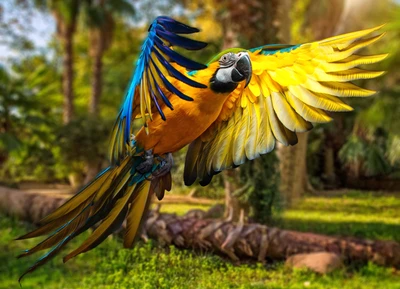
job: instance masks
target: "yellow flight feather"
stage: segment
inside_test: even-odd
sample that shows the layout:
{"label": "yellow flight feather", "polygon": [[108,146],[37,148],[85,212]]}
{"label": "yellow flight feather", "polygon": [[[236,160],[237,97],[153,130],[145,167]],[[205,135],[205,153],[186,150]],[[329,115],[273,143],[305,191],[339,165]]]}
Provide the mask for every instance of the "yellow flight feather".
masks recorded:
{"label": "yellow flight feather", "polygon": [[85,252],[97,246],[96,242],[97,243],[99,239],[106,235],[110,229],[113,229],[113,223],[120,221],[122,222],[125,218],[128,207],[128,203],[135,188],[136,184],[127,188],[127,189],[123,197],[118,200],[110,212],[104,220],[94,232],[76,249],[64,257],[64,262],[66,262],[70,259],[81,253]]}
{"label": "yellow flight feather", "polygon": [[47,223],[66,214],[70,212],[79,206],[97,192],[98,189],[103,185],[104,181],[108,181],[110,175],[114,173],[113,171],[107,171],[94,182],[91,183],[85,188],[83,193],[77,194],[65,203],[52,213],[47,216],[40,221],[40,223]]}
{"label": "yellow flight feather", "polygon": [[[263,54],[263,49],[248,51],[252,65],[252,77],[248,87],[244,88],[241,84],[229,95],[215,123],[200,137],[195,146],[189,146],[187,159],[190,173],[185,173],[185,182],[188,175],[191,184],[197,176],[203,184],[209,182],[214,173],[228,167],[244,163],[246,159],[252,159],[273,149],[276,140],[285,145],[293,145],[298,141],[295,132],[307,131],[312,128],[311,122],[323,123],[332,120],[324,111],[352,111],[351,107],[339,99],[339,97],[361,97],[373,95],[375,91],[361,88],[349,82],[354,80],[375,78],[380,76],[385,72],[379,71],[369,71],[358,68],[359,65],[376,63],[386,58],[388,54],[372,55],[353,55],[359,50],[378,41],[385,34],[371,35],[383,26],[373,28],[337,36],[323,40],[305,44],[289,49]],[[192,154],[201,154],[196,159]]]}
{"label": "yellow flight feather", "polygon": [[136,186],[134,194],[134,198],[130,206],[128,215],[127,216],[127,223],[126,232],[124,238],[124,248],[131,248],[133,245],[135,237],[145,211],[146,205],[148,201],[150,186],[151,182],[146,180]]}

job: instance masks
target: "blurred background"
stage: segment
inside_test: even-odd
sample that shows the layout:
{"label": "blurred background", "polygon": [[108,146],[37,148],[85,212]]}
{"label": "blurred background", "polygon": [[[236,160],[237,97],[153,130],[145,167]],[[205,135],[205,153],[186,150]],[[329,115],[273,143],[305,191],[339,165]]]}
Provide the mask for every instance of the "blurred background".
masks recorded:
{"label": "blurred background", "polygon": [[[299,143],[293,147],[279,147],[273,152],[236,170],[218,175],[208,187],[184,187],[182,179],[185,149],[175,155],[172,192],[166,196],[160,211],[182,215],[191,210],[214,210],[219,218],[229,216],[236,222],[243,211],[247,221],[277,226],[288,229],[343,236],[400,241],[400,55],[400,1],[344,0],[232,0],[193,0],[135,0],[1,0],[0,5],[0,189],[13,188],[35,193],[72,194],[107,164],[106,155],[109,134],[122,101],[149,24],[157,15],[167,15],[201,29],[196,38],[210,43],[203,51],[190,53],[189,57],[205,63],[222,49],[237,46],[249,48],[271,43],[303,43],[386,23],[387,36],[362,53],[369,54],[390,53],[390,57],[372,68],[388,72],[377,80],[359,81],[360,86],[381,91],[370,99],[345,99],[354,108],[353,112],[331,114],[334,122],[316,126],[310,133],[299,134]],[[121,245],[113,240],[93,254],[88,263],[82,260],[64,267],[59,260],[53,263],[54,273],[42,270],[26,283],[27,288],[126,288],[213,288],[217,281],[222,283],[217,288],[231,288],[263,285],[267,279],[277,286],[319,286],[329,283],[340,288],[349,277],[349,288],[375,288],[363,287],[364,282],[387,289],[399,281],[399,272],[369,264],[356,271],[343,270],[324,279],[310,273],[286,273],[280,264],[268,271],[262,267],[234,266],[218,257],[161,249],[155,245],[141,245],[133,251],[141,267],[119,268],[126,265],[128,253],[118,253]],[[31,226],[4,215],[0,219],[1,273],[5,278],[0,288],[14,288],[16,278],[26,263],[9,259],[25,244],[10,244],[10,240]],[[189,254],[197,273],[190,277],[185,275],[185,254]],[[154,254],[158,256],[154,263],[166,262],[157,275],[149,261]],[[137,270],[127,279],[118,273]],[[166,272],[169,263],[176,265],[176,272]],[[113,257],[117,264],[100,267]],[[86,271],[94,274],[92,278],[83,276]],[[180,287],[181,282],[189,282],[187,287]],[[378,282],[388,282],[386,287]]]}

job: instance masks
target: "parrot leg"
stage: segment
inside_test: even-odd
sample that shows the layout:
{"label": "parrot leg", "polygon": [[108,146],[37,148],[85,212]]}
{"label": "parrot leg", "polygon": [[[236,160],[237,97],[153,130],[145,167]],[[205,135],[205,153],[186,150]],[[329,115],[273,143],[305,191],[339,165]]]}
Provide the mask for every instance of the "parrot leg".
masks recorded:
{"label": "parrot leg", "polygon": [[138,172],[143,175],[149,173],[151,170],[153,166],[154,158],[153,151],[154,150],[150,149],[146,151],[145,150],[143,157],[145,160],[139,165],[138,165],[136,169],[137,171]]}
{"label": "parrot leg", "polygon": [[158,157],[161,161],[160,168],[159,168],[151,174],[157,178],[162,177],[168,173],[169,173],[172,168],[174,164],[172,153],[167,153],[165,158],[159,157]]}

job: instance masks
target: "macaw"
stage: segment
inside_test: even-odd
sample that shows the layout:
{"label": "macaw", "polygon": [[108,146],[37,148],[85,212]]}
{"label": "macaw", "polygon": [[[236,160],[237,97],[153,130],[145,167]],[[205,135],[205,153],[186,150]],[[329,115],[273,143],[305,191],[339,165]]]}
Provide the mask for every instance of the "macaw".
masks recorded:
{"label": "macaw", "polygon": [[[192,185],[197,179],[202,186],[209,184],[214,175],[225,169],[239,166],[247,160],[252,160],[273,150],[277,142],[287,145],[294,145],[297,141],[296,133],[308,131],[313,127],[312,123],[324,123],[332,120],[325,111],[352,111],[351,107],[342,101],[341,97],[363,97],[373,95],[375,91],[364,89],[352,84],[353,80],[374,78],[382,75],[383,71],[366,71],[357,66],[375,63],[384,59],[388,54],[372,55],[356,55],[358,50],[379,40],[384,34],[370,36],[382,26],[300,45],[266,45],[250,49],[234,48],[223,51],[214,57],[205,65],[189,59],[175,51],[174,46],[190,50],[199,50],[205,48],[206,43],[187,38],[181,35],[200,31],[166,16],[160,16],[150,25],[121,109],[112,132],[110,148],[110,165],[77,194],[41,221],[42,226],[18,238],[23,239],[46,235],[50,235],[34,247],[23,252],[19,257],[24,257],[45,249],[52,248],[20,277],[42,265],[55,255],[70,241],[78,235],[99,223],[91,235],[77,248],[64,257],[64,262],[99,245],[126,220],[124,247],[132,247],[145,211],[153,194],[162,200],[165,190],[171,190],[171,176],[170,171],[173,161],[171,154],[189,145],[185,161],[184,178],[185,185]],[[138,121],[141,128],[135,133],[132,123]]]}

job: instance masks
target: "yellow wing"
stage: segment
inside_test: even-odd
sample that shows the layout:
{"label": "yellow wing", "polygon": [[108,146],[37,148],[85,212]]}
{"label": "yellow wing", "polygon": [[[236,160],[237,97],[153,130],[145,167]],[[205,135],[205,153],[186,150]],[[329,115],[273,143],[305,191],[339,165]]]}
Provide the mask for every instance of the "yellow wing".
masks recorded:
{"label": "yellow wing", "polygon": [[375,63],[384,59],[388,54],[363,56],[353,54],[358,50],[379,40],[384,35],[368,36],[383,26],[342,35],[311,43],[271,51],[271,45],[249,50],[253,71],[251,82],[245,89],[242,83],[231,94],[225,103],[218,118],[204,134],[190,145],[186,158],[184,177],[186,186],[191,184],[198,178],[201,185],[207,185],[215,174],[227,168],[238,166],[244,163],[246,159],[254,159],[273,150],[277,141],[285,145],[297,144],[296,132],[302,132],[312,129],[312,123],[323,123],[332,120],[324,111],[352,111],[351,107],[343,102],[339,97],[361,97],[373,95],[375,91],[360,88],[349,81],[374,78],[383,75],[383,71],[368,71],[358,68],[359,65]]}

